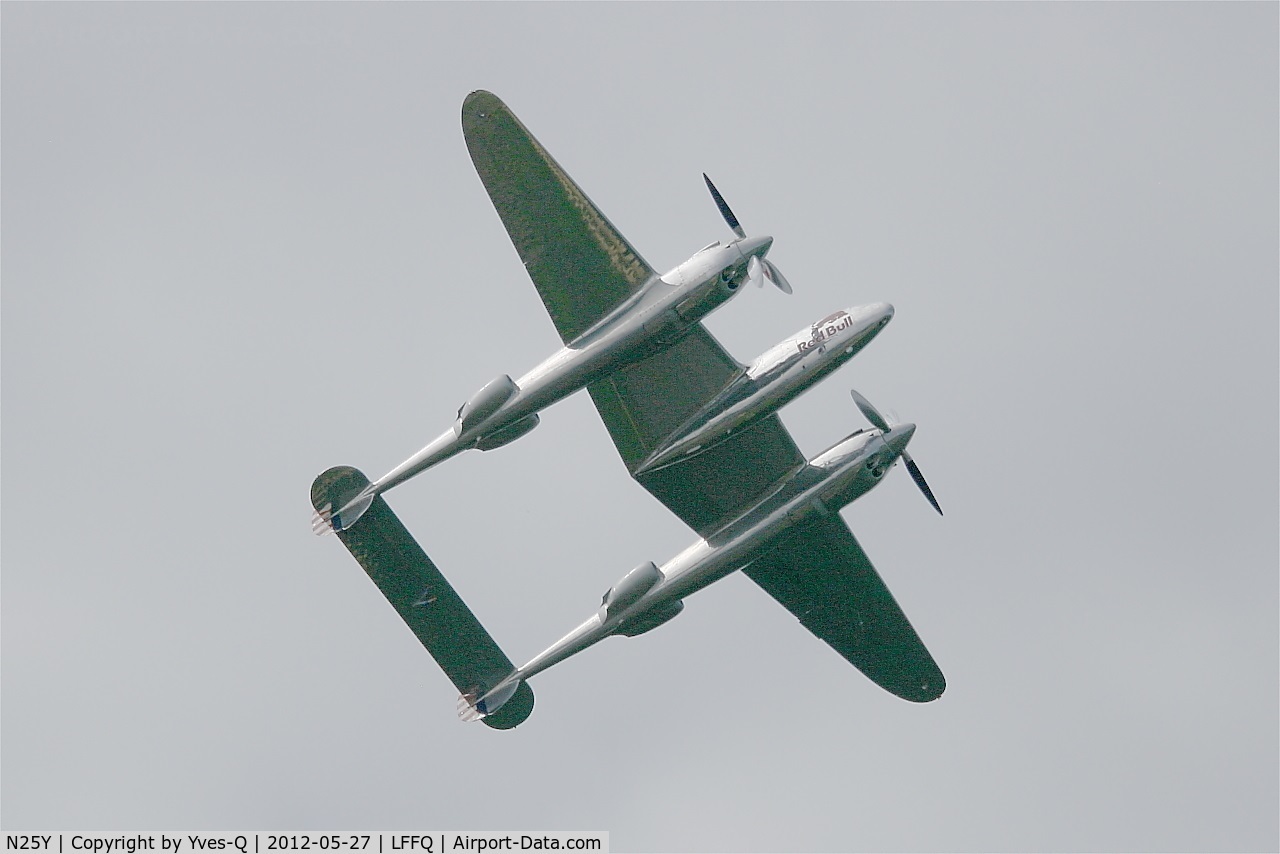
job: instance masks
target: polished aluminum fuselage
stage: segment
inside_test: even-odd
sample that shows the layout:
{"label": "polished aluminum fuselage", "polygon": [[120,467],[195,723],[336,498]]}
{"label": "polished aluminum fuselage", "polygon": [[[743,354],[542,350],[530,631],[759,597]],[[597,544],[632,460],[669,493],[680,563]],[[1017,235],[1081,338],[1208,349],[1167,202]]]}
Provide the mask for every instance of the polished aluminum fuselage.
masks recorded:
{"label": "polished aluminum fuselage", "polygon": [[765,256],[773,240],[768,237],[738,239],[728,244],[713,243],[662,277],[653,276],[636,293],[564,347],[516,381],[519,390],[490,415],[463,429],[461,420],[419,452],[371,485],[372,492],[380,493],[510,427],[593,382],[675,343],[690,327],[736,294],[745,278],[750,258]]}
{"label": "polished aluminum fuselage", "polygon": [[766,351],[678,429],[638,467],[638,472],[653,471],[709,449],[779,409],[860,352],[892,319],[894,311],[889,303],[877,303],[836,312],[805,328]]}
{"label": "polished aluminum fuselage", "polygon": [[815,514],[833,513],[875,487],[903,452],[916,426],[904,423],[885,433],[875,428],[856,432],[804,464],[779,483],[778,487],[733,521],[689,547],[660,567],[662,579],[629,607],[616,614],[597,613],[501,682],[491,693],[499,693],[517,681],[524,680],[618,632],[628,620],[640,620],[644,615],[671,608],[673,604],[750,563],[778,537]]}

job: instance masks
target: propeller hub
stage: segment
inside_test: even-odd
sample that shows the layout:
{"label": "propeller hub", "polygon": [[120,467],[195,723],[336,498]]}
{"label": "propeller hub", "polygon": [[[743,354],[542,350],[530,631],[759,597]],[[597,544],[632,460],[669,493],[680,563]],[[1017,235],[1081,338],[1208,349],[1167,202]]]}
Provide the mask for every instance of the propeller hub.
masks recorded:
{"label": "propeller hub", "polygon": [[874,406],[855,390],[850,389],[851,396],[857,406],[872,424],[881,431],[884,444],[901,459],[912,479],[925,497],[941,516],[942,510],[918,466],[907,452],[906,447],[915,431],[915,424],[911,423],[896,424],[894,419],[886,419]]}
{"label": "propeller hub", "polygon": [[886,445],[894,454],[899,456],[903,454],[915,431],[916,425],[912,423],[896,424],[888,431],[882,437]]}
{"label": "propeller hub", "polygon": [[776,266],[765,257],[774,240],[769,236],[749,238],[736,217],[707,175],[703,173],[704,180],[723,218],[737,238],[733,244],[737,247],[741,258],[748,261],[747,280],[753,282],[758,286],[762,286],[764,281],[768,280],[787,295],[793,292],[789,283]]}
{"label": "propeller hub", "polygon": [[761,236],[759,237],[750,237],[742,238],[737,241],[738,248],[745,259],[754,256],[763,259],[767,254],[773,243],[774,239],[770,236]]}

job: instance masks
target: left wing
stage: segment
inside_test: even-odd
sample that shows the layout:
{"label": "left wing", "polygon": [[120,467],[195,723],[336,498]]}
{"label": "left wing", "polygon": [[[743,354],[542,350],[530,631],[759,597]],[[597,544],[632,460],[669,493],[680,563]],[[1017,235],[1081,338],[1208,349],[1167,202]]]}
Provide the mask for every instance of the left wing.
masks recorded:
{"label": "left wing", "polygon": [[914,702],[926,702],[938,698],[946,688],[942,673],[838,512],[818,514],[783,536],[778,545],[744,569],[745,573],[798,618],[800,622],[881,687],[902,698]]}
{"label": "left wing", "polygon": [[563,342],[567,344],[634,293],[655,273],[503,102],[489,91],[474,91],[465,99],[462,111],[463,131],[473,163]]}

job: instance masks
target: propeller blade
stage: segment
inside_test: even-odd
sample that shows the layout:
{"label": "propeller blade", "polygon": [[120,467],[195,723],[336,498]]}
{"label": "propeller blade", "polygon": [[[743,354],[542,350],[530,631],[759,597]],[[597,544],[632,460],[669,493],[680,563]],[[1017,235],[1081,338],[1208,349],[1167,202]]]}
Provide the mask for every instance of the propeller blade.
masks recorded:
{"label": "propeller blade", "polygon": [[916,484],[929,502],[940,515],[943,515],[941,508],[924,478],[919,468],[908,454],[903,452],[901,457],[909,473]]}
{"label": "propeller blade", "polygon": [[752,256],[748,262],[747,275],[747,281],[752,282],[758,287],[762,287],[766,273],[758,257]]}
{"label": "propeller blade", "polygon": [[706,173],[703,173],[704,180],[715,201],[720,212],[725,221],[738,238],[745,238],[746,235],[738,220]]}
{"label": "propeller blade", "polygon": [[784,293],[789,295],[793,293],[793,289],[776,265],[766,258],[762,261],[766,275],[775,286]]}
{"label": "propeller blade", "polygon": [[855,390],[851,389],[850,392],[852,398],[859,409],[873,426],[887,433],[891,429],[890,425],[875,407],[867,400]]}

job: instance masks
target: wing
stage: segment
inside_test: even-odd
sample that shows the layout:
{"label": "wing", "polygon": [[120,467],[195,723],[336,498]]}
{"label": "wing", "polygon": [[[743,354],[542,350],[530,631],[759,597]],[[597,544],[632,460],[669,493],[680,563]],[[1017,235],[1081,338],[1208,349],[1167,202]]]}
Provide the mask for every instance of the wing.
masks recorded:
{"label": "wing", "polygon": [[776,414],[691,459],[637,476],[634,469],[666,438],[743,370],[699,323],[672,347],[588,386],[589,392],[627,468],[642,486],[704,537],[752,506],[781,479],[806,462]]}
{"label": "wing", "polygon": [[656,274],[500,99],[486,91],[475,91],[465,99],[462,112],[463,132],[475,167],[563,342],[569,343]]}
{"label": "wing", "polygon": [[825,513],[805,522],[784,536],[774,548],[747,567],[744,572],[799,619],[802,624],[875,682],[895,695],[914,702],[928,702],[943,694],[946,679],[845,523],[837,513]]}
{"label": "wing", "polygon": [[[460,692],[484,693],[515,669],[512,664],[382,498],[378,497],[356,526],[337,533],[341,540]],[[358,470],[344,466],[331,469],[318,476],[312,486],[312,503],[318,508],[368,484],[367,478]],[[532,711],[534,695],[523,682],[515,696],[483,722],[494,728],[508,729],[522,722]]]}

